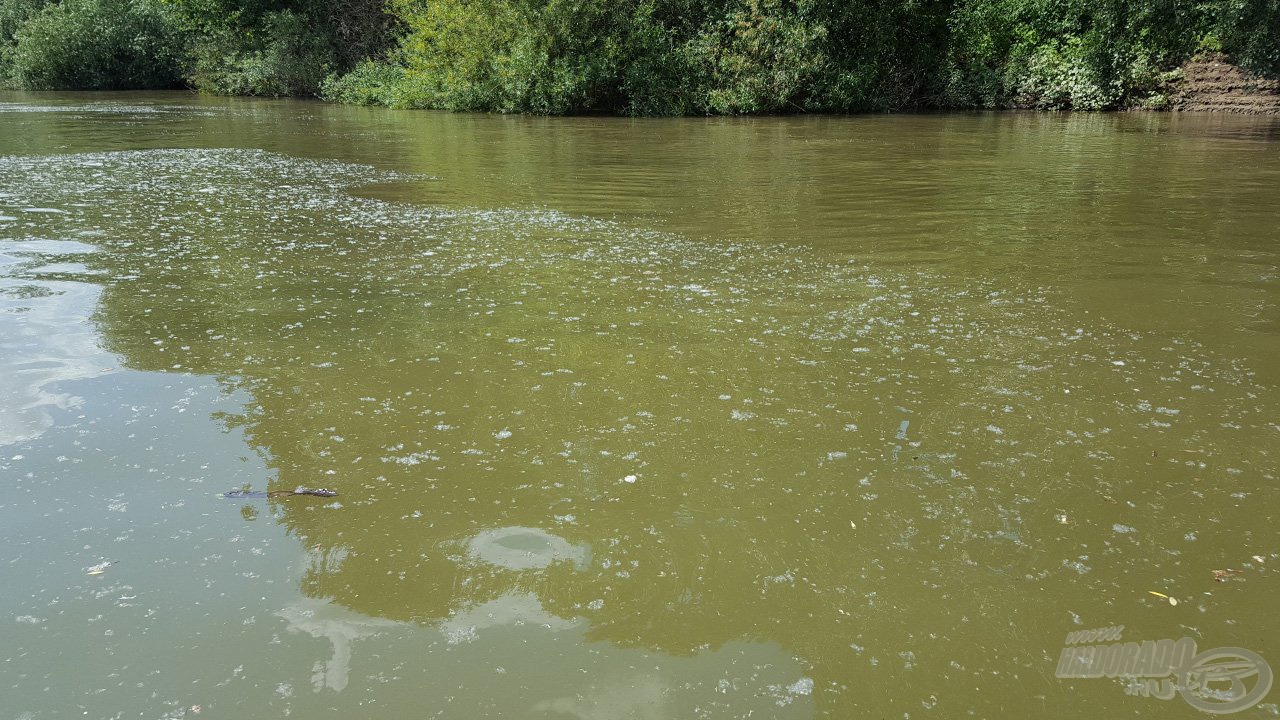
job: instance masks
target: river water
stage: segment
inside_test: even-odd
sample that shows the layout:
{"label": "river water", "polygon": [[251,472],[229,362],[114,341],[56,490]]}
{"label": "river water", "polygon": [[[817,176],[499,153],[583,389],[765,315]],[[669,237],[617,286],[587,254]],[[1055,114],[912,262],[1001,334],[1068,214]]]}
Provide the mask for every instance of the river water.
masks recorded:
{"label": "river water", "polygon": [[[1121,679],[1056,677],[1067,632],[1123,624],[1124,641],[1192,637],[1200,646],[1253,649],[1280,671],[1280,625],[1275,620],[1280,537],[1280,120],[1218,116],[1019,114],[652,120],[457,115],[169,94],[7,94],[0,97],[0,718],[717,718],[1204,717],[1185,701],[1127,696]],[[220,498],[246,484],[255,490],[330,487],[338,497]],[[1279,689],[1241,717],[1278,715]]]}

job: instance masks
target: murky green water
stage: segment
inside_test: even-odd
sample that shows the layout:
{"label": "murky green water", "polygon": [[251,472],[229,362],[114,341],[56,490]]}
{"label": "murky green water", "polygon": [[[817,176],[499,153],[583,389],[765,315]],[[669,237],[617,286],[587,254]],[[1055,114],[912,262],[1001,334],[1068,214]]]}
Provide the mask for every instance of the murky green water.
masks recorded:
{"label": "murky green water", "polygon": [[[1126,696],[1121,680],[1054,677],[1067,632],[1123,624],[1125,640],[1193,637],[1201,648],[1244,646],[1280,667],[1276,569],[1280,559],[1280,121],[1208,116],[1009,115],[648,121],[463,116],[167,95],[9,95],[0,99],[0,714],[2,718],[333,717],[427,718],[1204,717],[1184,701]],[[232,501],[217,494],[247,484],[257,489],[334,488],[340,496]],[[1277,690],[1241,718],[1279,714]],[[1242,571],[1215,583],[1213,569]]]}

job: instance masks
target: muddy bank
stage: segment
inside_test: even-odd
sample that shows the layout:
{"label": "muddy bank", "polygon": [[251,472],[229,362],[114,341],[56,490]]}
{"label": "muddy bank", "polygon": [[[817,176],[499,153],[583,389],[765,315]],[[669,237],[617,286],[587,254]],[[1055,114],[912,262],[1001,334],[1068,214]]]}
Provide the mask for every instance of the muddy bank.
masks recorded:
{"label": "muddy bank", "polygon": [[1208,53],[1192,59],[1182,66],[1178,77],[1168,84],[1168,109],[1176,111],[1206,111],[1254,114],[1280,115],[1280,81],[1255,74],[1231,63],[1227,57],[1219,53]]}

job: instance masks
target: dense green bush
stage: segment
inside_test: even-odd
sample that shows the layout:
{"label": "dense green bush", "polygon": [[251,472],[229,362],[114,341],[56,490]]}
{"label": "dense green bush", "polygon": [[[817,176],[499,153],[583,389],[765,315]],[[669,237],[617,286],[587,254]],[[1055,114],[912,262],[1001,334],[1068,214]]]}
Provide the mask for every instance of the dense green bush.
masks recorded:
{"label": "dense green bush", "polygon": [[1272,75],[1280,75],[1280,0],[1226,0],[1219,19],[1214,28],[1214,39],[1220,42],[1222,48],[1247,68]]}
{"label": "dense green bush", "polygon": [[933,68],[944,58],[949,2],[910,0],[892,3],[833,0],[394,0],[394,9],[407,30],[389,61],[405,69],[402,75],[369,66],[327,85],[329,96],[364,102],[391,101],[406,106],[511,112],[561,113],[600,110],[638,114],[744,113],[895,108],[920,104],[935,84]]}
{"label": "dense green bush", "polygon": [[804,110],[802,104],[830,62],[823,45],[828,32],[822,23],[809,21],[810,4],[791,5],[783,2],[765,0],[751,5],[728,8],[726,14],[703,26],[683,47],[691,71],[704,87],[696,88],[706,111],[728,114]]}
{"label": "dense green bush", "polygon": [[149,0],[65,0],[49,4],[29,16],[13,36],[13,43],[6,53],[8,70],[16,86],[31,89],[107,89],[168,87],[178,82],[182,45],[172,18],[164,7]]}
{"label": "dense green bush", "polygon": [[884,110],[923,107],[1017,107],[1107,109],[1145,102],[1166,70],[1188,58],[1208,37],[1223,37],[1223,45],[1258,67],[1273,68],[1280,54],[1278,0],[817,0],[393,0],[406,30],[396,51],[379,63],[328,83],[328,96],[349,101],[466,110],[557,113],[599,110],[640,114],[731,113]]}
{"label": "dense green bush", "polygon": [[46,4],[45,0],[0,0],[0,47],[7,47],[15,44],[17,33],[30,17],[39,12]]}
{"label": "dense green bush", "polygon": [[329,37],[312,25],[306,17],[289,10],[266,13],[260,20],[260,32],[240,33],[229,30],[220,30],[210,34],[193,48],[194,61],[190,79],[199,90],[215,94],[277,96],[312,95],[318,91],[321,81],[336,68],[336,57]]}
{"label": "dense green bush", "polygon": [[16,35],[29,18],[40,11],[46,0],[0,0],[0,89],[14,84],[12,76],[12,54],[16,45]]}
{"label": "dense green bush", "polygon": [[953,11],[951,39],[946,66],[947,82],[942,94],[943,104],[978,107],[1021,106],[1047,108],[1104,109],[1125,106],[1148,94],[1158,81],[1159,71],[1189,58],[1210,18],[1202,3],[1165,0],[965,0]]}
{"label": "dense green bush", "polygon": [[395,56],[405,67],[401,105],[550,113],[574,112],[607,105],[621,55],[618,17],[626,13],[625,2],[617,5],[604,0],[395,0],[394,8],[409,30]]}
{"label": "dense green bush", "polygon": [[175,10],[190,41],[189,80],[200,90],[217,94],[278,95],[312,95],[318,92],[324,79],[330,74],[349,71],[368,57],[380,55],[394,42],[397,32],[395,18],[386,11],[386,0],[166,0]]}
{"label": "dense green bush", "polygon": [[407,80],[405,68],[385,61],[367,60],[357,65],[351,72],[342,75],[330,74],[323,83],[320,94],[322,98],[335,102],[358,105],[382,105],[395,108],[413,107],[413,98],[423,93],[412,92]]}

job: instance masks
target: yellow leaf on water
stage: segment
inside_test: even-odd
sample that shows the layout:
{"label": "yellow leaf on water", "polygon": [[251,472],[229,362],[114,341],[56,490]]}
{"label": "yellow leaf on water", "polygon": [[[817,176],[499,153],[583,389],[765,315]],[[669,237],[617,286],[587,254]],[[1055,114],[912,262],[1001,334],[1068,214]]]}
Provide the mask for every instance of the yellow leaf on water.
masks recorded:
{"label": "yellow leaf on water", "polygon": [[1151,594],[1158,597],[1168,599],[1170,597],[1162,593],[1155,591],[1148,591],[1150,595]]}

